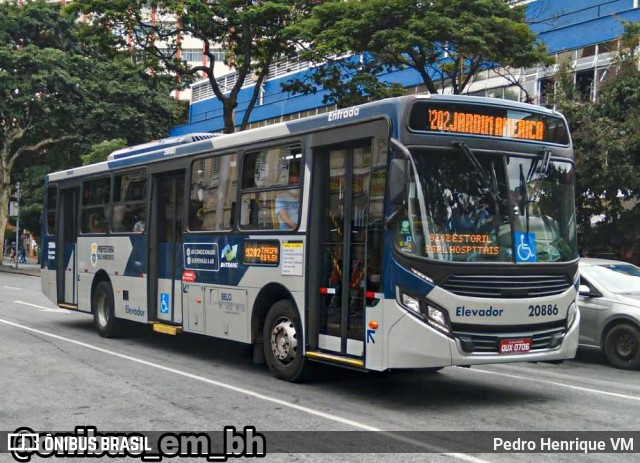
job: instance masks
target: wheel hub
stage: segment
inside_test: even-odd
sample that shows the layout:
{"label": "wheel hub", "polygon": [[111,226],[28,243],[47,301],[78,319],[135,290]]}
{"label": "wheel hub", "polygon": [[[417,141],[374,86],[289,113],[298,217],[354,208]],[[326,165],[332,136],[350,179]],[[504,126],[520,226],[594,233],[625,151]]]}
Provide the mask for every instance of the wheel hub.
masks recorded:
{"label": "wheel hub", "polygon": [[632,336],[626,334],[622,334],[618,339],[616,345],[616,349],[619,356],[624,357],[628,357],[632,355],[636,346],[635,342]]}
{"label": "wheel hub", "polygon": [[285,364],[291,363],[295,358],[297,351],[297,334],[293,322],[288,319],[284,318],[277,321],[271,333],[271,338],[270,340],[273,353],[276,359]]}

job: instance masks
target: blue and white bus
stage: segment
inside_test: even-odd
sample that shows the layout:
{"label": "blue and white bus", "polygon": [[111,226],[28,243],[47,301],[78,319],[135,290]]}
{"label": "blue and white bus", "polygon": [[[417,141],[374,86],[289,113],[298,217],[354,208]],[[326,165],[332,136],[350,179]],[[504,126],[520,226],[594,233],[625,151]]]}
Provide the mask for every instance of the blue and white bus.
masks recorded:
{"label": "blue and white bus", "polygon": [[54,173],[46,177],[42,289],[57,306],[92,313],[100,336],[117,336],[132,322],[152,325],[155,331],[170,334],[189,332],[251,344],[279,379],[299,381],[315,361],[374,371],[516,362],[560,361],[575,356],[578,341],[577,272],[578,259],[574,197],[575,174],[571,139],[564,116],[545,108],[503,100],[441,95],[417,95],[384,100],[229,135],[199,134],[170,138],[113,152],[105,162]]}

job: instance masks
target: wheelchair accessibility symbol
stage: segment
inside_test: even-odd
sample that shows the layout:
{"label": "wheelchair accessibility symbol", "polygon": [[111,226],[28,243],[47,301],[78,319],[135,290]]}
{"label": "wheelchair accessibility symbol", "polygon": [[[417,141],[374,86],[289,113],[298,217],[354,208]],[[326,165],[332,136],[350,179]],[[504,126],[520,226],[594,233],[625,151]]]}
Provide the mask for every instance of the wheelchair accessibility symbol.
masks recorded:
{"label": "wheelchair accessibility symbol", "polygon": [[535,233],[531,233],[515,232],[514,234],[516,245],[516,262],[537,262],[537,253],[536,248]]}
{"label": "wheelchair accessibility symbol", "polygon": [[165,314],[169,314],[170,310],[170,297],[169,293],[161,293],[160,296],[160,313]]}

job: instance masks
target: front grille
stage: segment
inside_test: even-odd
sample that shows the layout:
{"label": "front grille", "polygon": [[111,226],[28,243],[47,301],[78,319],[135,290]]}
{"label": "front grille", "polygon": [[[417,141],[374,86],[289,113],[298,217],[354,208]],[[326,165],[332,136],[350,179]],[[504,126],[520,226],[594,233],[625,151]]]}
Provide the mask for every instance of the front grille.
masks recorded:
{"label": "front grille", "polygon": [[498,333],[494,333],[462,331],[453,330],[453,337],[468,345],[470,340],[473,344],[473,353],[498,353],[500,340],[507,339],[528,338],[532,338],[531,351],[541,350],[549,348],[553,336],[559,334],[563,335],[567,333],[564,326],[539,331],[523,333],[522,332]]}
{"label": "front grille", "polygon": [[451,275],[440,285],[446,290],[459,296],[480,297],[507,298],[540,297],[560,294],[568,289],[573,284],[567,275],[520,275],[516,276],[504,275]]}

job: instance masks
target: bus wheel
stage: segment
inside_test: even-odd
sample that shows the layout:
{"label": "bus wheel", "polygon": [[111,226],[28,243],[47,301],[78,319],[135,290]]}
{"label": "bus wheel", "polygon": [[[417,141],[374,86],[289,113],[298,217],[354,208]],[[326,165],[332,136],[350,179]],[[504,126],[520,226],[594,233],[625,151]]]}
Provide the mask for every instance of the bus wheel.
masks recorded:
{"label": "bus wheel", "polygon": [[604,353],[610,363],[617,368],[631,370],[640,368],[640,331],[637,327],[627,323],[622,323],[615,326],[608,331],[604,340]]}
{"label": "bus wheel", "polygon": [[282,300],[277,302],[270,308],[265,320],[263,339],[264,352],[266,361],[273,375],[279,379],[294,382],[304,380],[308,373],[308,360],[303,356],[304,342],[302,328],[298,312],[294,305],[288,300]]}
{"label": "bus wheel", "polygon": [[94,324],[100,336],[108,338],[119,336],[123,334],[123,321],[115,318],[115,308],[113,292],[110,282],[103,281],[97,284],[93,299],[93,306]]}

